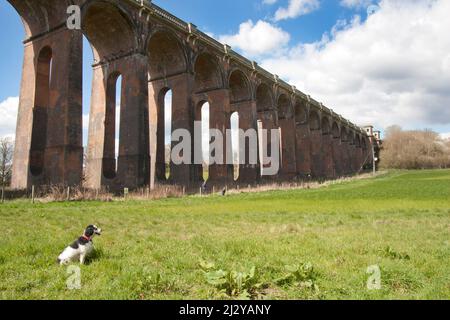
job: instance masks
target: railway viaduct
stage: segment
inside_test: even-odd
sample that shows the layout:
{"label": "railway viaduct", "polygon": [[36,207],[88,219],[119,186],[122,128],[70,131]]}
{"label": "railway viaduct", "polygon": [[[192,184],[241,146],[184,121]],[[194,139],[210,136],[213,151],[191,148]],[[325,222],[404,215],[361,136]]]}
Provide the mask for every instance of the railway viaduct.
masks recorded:
{"label": "railway viaduct", "polygon": [[[210,126],[223,132],[230,127],[230,115],[237,112],[239,116],[239,127],[243,129],[257,128],[259,123],[265,129],[281,128],[282,159],[279,174],[271,179],[279,182],[310,178],[334,178],[359,172],[365,164],[372,161],[372,140],[365,130],[358,127],[307,95],[235,52],[228,46],[220,43],[198,30],[195,25],[181,20],[146,0],[8,0],[22,18],[26,33],[12,184],[14,188],[22,189],[44,184],[78,185],[82,183],[87,187],[134,188],[160,182],[198,188],[201,183],[201,165],[171,165],[169,181],[165,176],[164,97],[169,89],[173,94],[172,131],[181,128],[193,131],[194,120],[200,120],[201,106],[207,101],[210,106]],[[83,167],[82,122],[82,67],[83,35],[88,39],[94,54],[92,88],[86,168]],[[232,165],[210,165],[208,183],[213,185],[236,184],[248,185],[261,181],[261,165],[240,164],[238,179],[234,178]],[[118,158],[115,153],[116,82],[122,76],[120,111],[120,133]],[[67,26],[67,8],[76,4],[81,10],[81,28],[75,30]]]}

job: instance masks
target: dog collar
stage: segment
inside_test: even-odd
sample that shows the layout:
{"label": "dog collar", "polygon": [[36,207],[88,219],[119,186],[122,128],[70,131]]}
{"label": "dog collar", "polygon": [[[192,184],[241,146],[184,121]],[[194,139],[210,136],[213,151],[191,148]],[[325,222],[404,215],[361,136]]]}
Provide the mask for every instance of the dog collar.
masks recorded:
{"label": "dog collar", "polygon": [[86,236],[87,235],[83,235],[82,238],[83,238],[89,242],[90,240],[91,242],[91,238]]}

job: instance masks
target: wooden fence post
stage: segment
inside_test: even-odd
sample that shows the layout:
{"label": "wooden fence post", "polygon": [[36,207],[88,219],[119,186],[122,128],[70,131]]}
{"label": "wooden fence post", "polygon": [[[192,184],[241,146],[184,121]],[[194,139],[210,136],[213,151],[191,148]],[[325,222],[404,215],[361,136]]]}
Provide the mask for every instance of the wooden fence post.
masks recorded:
{"label": "wooden fence post", "polygon": [[31,194],[31,198],[33,205],[35,202],[35,187],[33,184]]}

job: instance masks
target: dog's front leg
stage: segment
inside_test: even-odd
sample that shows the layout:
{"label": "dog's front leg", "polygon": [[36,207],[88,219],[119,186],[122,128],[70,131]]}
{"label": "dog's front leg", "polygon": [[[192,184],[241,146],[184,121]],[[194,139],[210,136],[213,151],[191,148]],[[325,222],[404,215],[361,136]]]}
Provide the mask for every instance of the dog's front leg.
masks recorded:
{"label": "dog's front leg", "polygon": [[85,264],[86,254],[81,254],[80,257],[80,264],[83,265]]}

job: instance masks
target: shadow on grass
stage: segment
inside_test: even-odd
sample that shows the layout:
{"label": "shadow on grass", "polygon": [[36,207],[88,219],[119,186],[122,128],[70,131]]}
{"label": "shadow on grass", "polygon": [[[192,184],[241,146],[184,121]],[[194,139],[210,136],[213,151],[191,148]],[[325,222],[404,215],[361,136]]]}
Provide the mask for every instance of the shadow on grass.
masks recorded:
{"label": "shadow on grass", "polygon": [[105,258],[106,256],[106,255],[103,249],[101,248],[97,249],[94,249],[94,250],[90,256],[86,259],[85,264],[86,265],[88,266],[97,261],[99,261]]}

